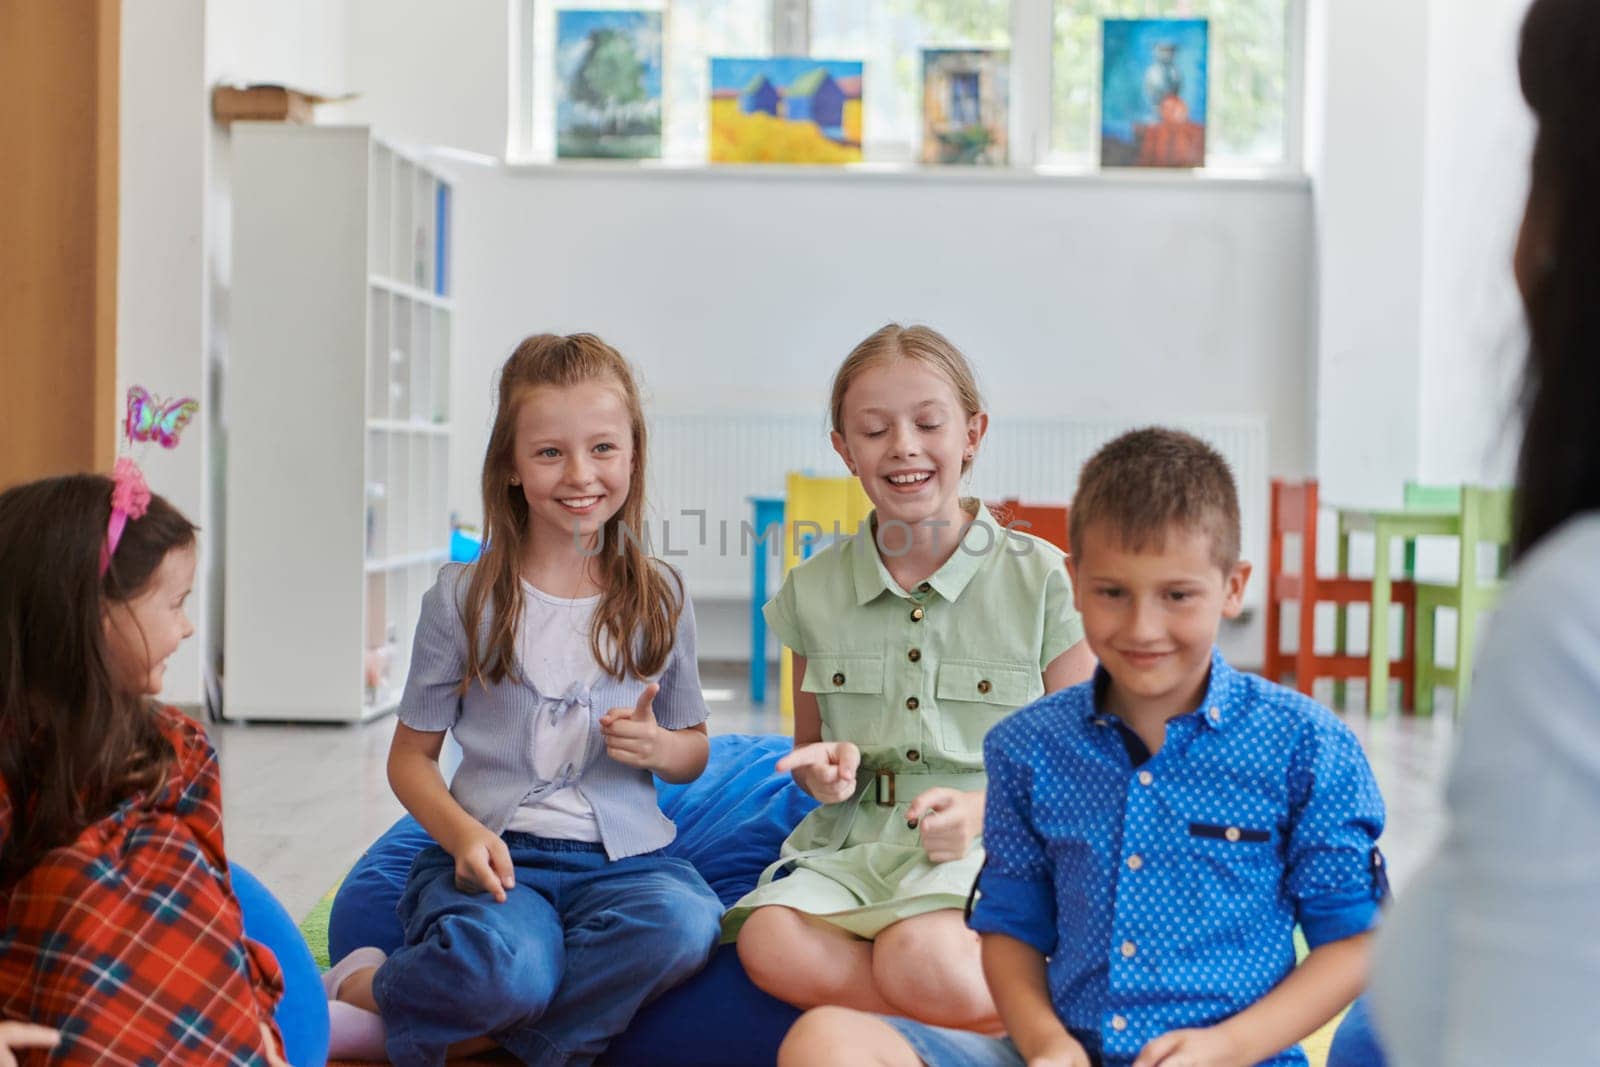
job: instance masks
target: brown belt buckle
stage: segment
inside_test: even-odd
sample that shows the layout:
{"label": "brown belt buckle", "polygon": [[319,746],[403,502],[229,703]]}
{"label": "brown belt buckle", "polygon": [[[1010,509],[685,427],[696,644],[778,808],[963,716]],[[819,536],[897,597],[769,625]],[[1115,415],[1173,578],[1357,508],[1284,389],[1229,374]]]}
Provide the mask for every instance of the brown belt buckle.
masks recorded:
{"label": "brown belt buckle", "polygon": [[[876,804],[883,807],[893,807],[896,803],[896,777],[894,772],[886,769],[879,769],[875,773]],[[887,782],[887,791],[885,789],[885,782]]]}

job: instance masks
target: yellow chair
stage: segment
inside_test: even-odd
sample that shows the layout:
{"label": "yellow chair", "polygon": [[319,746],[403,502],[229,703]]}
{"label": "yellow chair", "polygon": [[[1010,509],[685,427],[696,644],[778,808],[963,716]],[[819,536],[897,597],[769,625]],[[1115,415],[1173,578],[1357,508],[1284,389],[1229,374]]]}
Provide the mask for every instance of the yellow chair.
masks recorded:
{"label": "yellow chair", "polygon": [[[819,477],[800,472],[789,472],[786,478],[785,522],[783,530],[783,571],[784,575],[819,548],[822,542],[854,534],[869,517],[873,508],[858,479],[852,476],[836,477]],[[785,646],[780,655],[780,708],[783,724],[792,730],[794,710],[792,652]]]}

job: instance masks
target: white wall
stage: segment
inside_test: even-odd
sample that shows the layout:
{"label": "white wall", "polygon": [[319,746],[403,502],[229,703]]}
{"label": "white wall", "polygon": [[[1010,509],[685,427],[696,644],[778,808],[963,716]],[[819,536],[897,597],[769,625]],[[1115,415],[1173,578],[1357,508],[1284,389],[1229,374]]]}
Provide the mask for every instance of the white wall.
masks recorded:
{"label": "white wall", "polygon": [[504,155],[508,132],[510,10],[514,5],[508,0],[341,0],[346,14],[346,68],[348,90],[360,94],[354,102],[323,109],[321,121],[367,123],[389,138],[415,144],[446,145],[497,157]]}
{"label": "white wall", "polygon": [[1422,351],[1420,413],[1420,475],[1429,482],[1509,483],[1517,444],[1511,401],[1525,352],[1526,332],[1510,263],[1526,190],[1534,122],[1520,94],[1516,70],[1517,36],[1528,0],[1476,0],[1471,4],[1436,0],[1430,13],[1427,144],[1423,221]]}
{"label": "white wall", "polygon": [[210,441],[203,359],[206,345],[203,282],[205,256],[204,175],[209,118],[205,87],[204,0],[164,0],[160,3],[123,5],[121,21],[119,196],[122,207],[118,220],[117,367],[119,442],[122,397],[134,383],[168,398],[188,395],[201,399],[204,413],[186,429],[176,451],[142,447],[136,455],[152,488],[202,527],[200,565],[189,611],[198,632],[176,652],[167,670],[165,698],[182,706],[202,703],[202,658],[212,639],[212,620],[205,607],[215,591],[209,570],[210,498],[204,474]]}
{"label": "white wall", "polygon": [[516,342],[530,332],[592,330],[617,345],[641,370],[653,410],[663,413],[772,412],[815,414],[821,429],[831,374],[854,343],[887,321],[926,321],[947,333],[975,362],[995,420],[1024,415],[1135,416],[1266,414],[1271,421],[1269,462],[1274,472],[1301,472],[1311,457],[1303,400],[1306,387],[1310,194],[1304,182],[1235,183],[1178,179],[1063,179],[845,175],[639,174],[580,168],[506,172],[464,168],[458,188],[458,327],[454,365],[455,456],[451,506],[476,517],[477,470],[491,413],[490,379]]}
{"label": "white wall", "polygon": [[1418,401],[1420,382],[1423,169],[1428,53],[1426,3],[1419,0],[1312,0],[1307,152],[1316,192],[1316,445],[1314,466],[1325,499],[1356,504],[1397,503],[1403,481],[1416,476],[1419,462]]}
{"label": "white wall", "polygon": [[194,396],[203,409],[174,452],[150,451],[139,456],[154,487],[200,525],[200,568],[190,610],[197,632],[176,654],[167,673],[166,699],[188,706],[202,703],[205,667],[220,651],[222,468],[219,451],[226,443],[216,371],[225,363],[228,259],[227,136],[210,118],[209,89],[218,82],[274,81],[315,90],[341,90],[346,49],[343,6],[312,0],[288,0],[268,7],[243,0],[163,0],[123,5],[121,19],[118,331],[118,389],[137,383],[166,397]]}

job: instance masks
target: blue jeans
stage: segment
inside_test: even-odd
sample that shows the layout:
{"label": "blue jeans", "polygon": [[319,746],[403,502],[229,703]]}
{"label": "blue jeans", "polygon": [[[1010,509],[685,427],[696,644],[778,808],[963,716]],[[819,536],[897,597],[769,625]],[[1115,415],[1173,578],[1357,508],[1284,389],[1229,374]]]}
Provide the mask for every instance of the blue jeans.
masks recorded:
{"label": "blue jeans", "polygon": [[722,905],[690,863],[655,853],[610,862],[600,845],[509,832],[503,835],[515,866],[516,884],[501,904],[485,893],[469,894],[455,888],[453,858],[435,844],[417,855],[398,909],[406,942],[373,976],[373,993],[385,1019],[387,1052],[395,1064],[439,1065],[451,1044],[487,1035],[527,1064],[589,1064],[625,1028],[641,1005],[702,969],[719,936]]}
{"label": "blue jeans", "polygon": [[[1025,1062],[1015,1044],[1008,1038],[996,1038],[968,1031],[940,1027],[901,1017],[879,1016],[903,1038],[926,1067],[1024,1067]],[[1084,1048],[1093,1067],[1100,1067],[1100,1041],[1096,1034],[1072,1031],[1072,1035]]]}

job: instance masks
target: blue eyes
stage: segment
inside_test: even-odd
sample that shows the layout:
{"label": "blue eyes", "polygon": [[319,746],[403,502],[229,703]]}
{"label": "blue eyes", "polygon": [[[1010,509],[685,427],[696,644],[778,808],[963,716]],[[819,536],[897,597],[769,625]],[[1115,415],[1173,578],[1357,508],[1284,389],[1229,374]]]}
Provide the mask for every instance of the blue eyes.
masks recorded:
{"label": "blue eyes", "polygon": [[[559,449],[552,446],[538,450],[535,454],[535,458],[553,459],[559,457],[561,453]],[[617,451],[617,446],[609,442],[604,442],[595,446],[593,450],[602,454],[607,454]]]}

